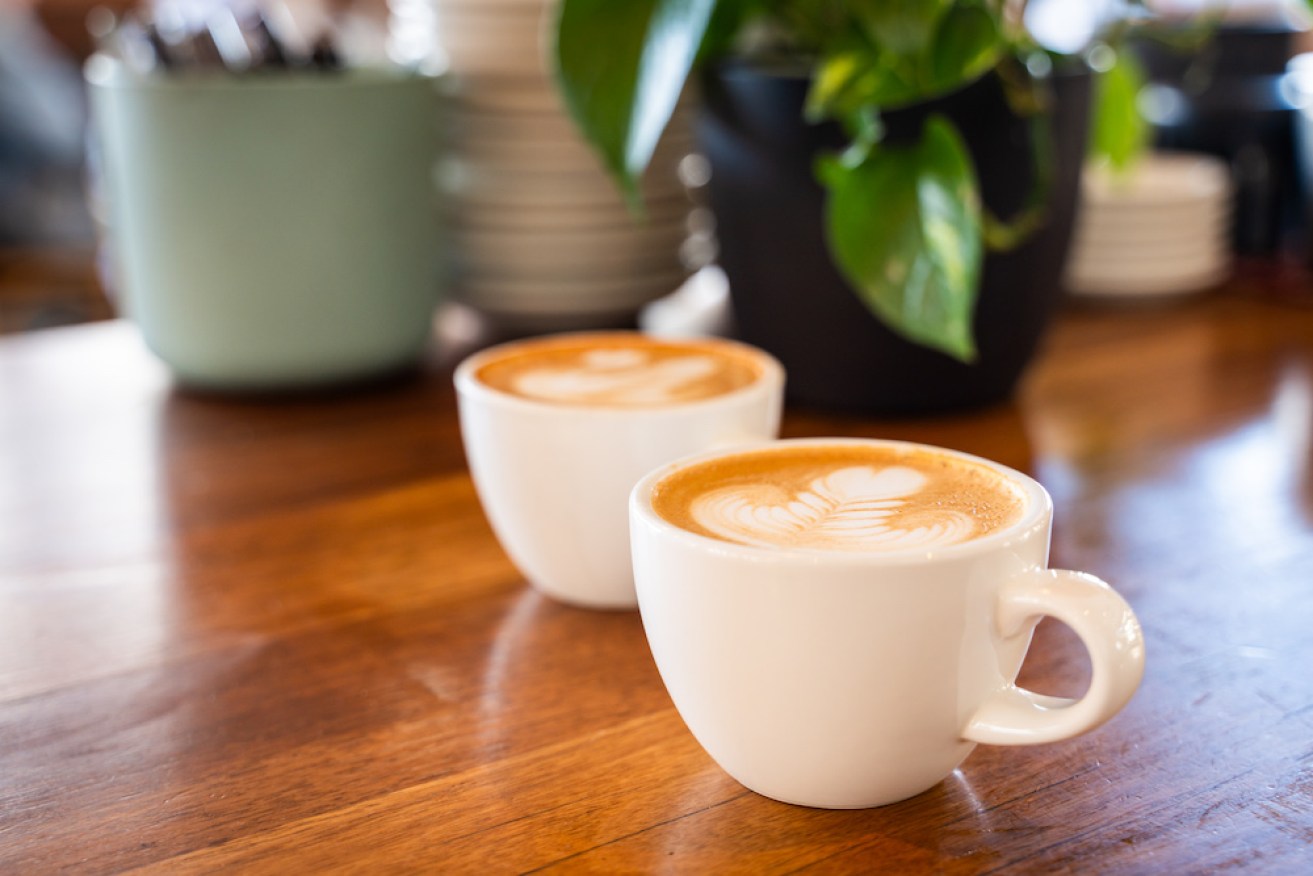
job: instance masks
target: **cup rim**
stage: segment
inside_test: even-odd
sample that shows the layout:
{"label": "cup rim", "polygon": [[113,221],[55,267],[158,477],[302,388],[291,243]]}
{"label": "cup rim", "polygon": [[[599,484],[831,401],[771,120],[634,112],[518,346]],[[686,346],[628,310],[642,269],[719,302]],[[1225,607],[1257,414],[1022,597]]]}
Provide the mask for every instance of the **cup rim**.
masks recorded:
{"label": "cup rim", "polygon": [[[730,448],[722,448],[679,458],[652,470],[639,480],[630,492],[629,511],[633,524],[641,522],[661,532],[663,536],[705,553],[731,557],[750,562],[788,563],[811,566],[905,566],[967,558],[974,555],[1006,549],[1011,545],[1031,538],[1037,529],[1048,530],[1052,517],[1052,500],[1046,489],[1035,479],[1013,468],[983,457],[950,448],[918,442],[888,439],[840,437],[809,437],[759,441]],[[1020,518],[998,532],[952,545],[928,548],[908,548],[890,551],[830,551],[814,548],[763,547],[726,541],[690,531],[662,518],[652,507],[652,492],[659,482],[679,469],[711,460],[771,449],[809,446],[856,446],[928,451],[983,465],[1012,482],[1024,495],[1027,506]]]}
{"label": "cup rim", "polygon": [[[602,330],[554,333],[508,341],[485,348],[466,357],[455,369],[453,379],[458,395],[523,411],[546,412],[569,412],[574,415],[601,418],[652,418],[699,410],[782,389],[785,381],[784,368],[774,356],[759,348],[736,341],[715,337],[664,337],[634,330]],[[533,399],[508,393],[485,384],[476,377],[477,370],[490,360],[520,348],[550,342],[616,337],[634,337],[678,345],[722,347],[751,358],[762,366],[761,374],[751,383],[729,392],[700,399],[663,405],[635,407],[609,407]]]}

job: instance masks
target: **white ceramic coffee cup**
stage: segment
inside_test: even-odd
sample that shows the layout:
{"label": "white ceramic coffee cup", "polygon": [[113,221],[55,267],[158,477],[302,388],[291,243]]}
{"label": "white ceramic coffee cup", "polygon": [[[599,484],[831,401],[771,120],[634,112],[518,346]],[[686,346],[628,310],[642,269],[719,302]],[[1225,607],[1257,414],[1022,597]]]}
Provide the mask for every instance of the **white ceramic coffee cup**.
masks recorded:
{"label": "white ceramic coffee cup", "polygon": [[515,565],[536,588],[558,600],[586,607],[623,609],[636,607],[625,502],[632,487],[647,472],[673,459],[714,448],[737,446],[775,437],[779,429],[785,373],[776,360],[758,349],[727,341],[711,341],[749,358],[760,367],[754,382],[724,395],[654,407],[606,407],[538,401],[498,390],[479,380],[477,373],[487,363],[533,340],[500,345],[467,358],[455,371],[461,429],[467,460],[483,507],[498,539]]}
{"label": "white ceramic coffee cup", "polygon": [[[959,545],[885,553],[817,552],[740,545],[689,532],[660,517],[652,508],[653,487],[681,467],[726,453],[710,453],[669,464],[643,477],[630,496],[632,547],[640,612],[655,660],[674,703],[693,735],[724,770],[751,790],[785,802],[825,808],[860,808],[892,803],[925,791],[950,774],[978,744],[1017,745],[1059,741],[1093,729],[1120,711],[1143,676],[1144,646],[1138,622],[1126,602],[1101,580],[1084,573],[1047,569],[1052,503],[1042,486],[1016,471],[963,453],[927,448],[954,457],[983,463],[1017,486],[1027,502],[1021,519],[997,532]],[[1092,658],[1092,679],[1087,694],[1075,700],[1039,695],[1014,684],[1037,621],[1048,614],[1075,630]],[[775,441],[777,446],[862,444],[906,448],[916,445],[844,439]]]}

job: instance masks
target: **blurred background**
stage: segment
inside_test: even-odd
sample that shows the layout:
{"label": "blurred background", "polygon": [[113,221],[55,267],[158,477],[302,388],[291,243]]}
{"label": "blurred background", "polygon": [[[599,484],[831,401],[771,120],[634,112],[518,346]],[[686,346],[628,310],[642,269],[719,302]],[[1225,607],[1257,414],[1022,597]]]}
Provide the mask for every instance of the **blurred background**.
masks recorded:
{"label": "blurred background", "polygon": [[[140,0],[0,0],[0,334],[109,318],[116,314],[98,241],[94,187],[94,150],[88,134],[88,103],[81,65],[94,53],[97,22],[113,21],[133,12],[150,19],[166,8],[169,14],[198,22],[211,18],[217,10],[250,8],[254,4],[235,0],[169,0],[163,4]],[[385,31],[388,12],[385,0],[287,0],[286,6],[300,21],[345,21],[381,36]]]}
{"label": "blurred background", "polygon": [[[96,170],[88,166],[87,101],[81,66],[94,50],[95,16],[120,17],[134,8],[150,16],[167,4],[171,14],[201,20],[241,0],[171,0],[165,5],[139,0],[0,0],[0,334],[114,317],[112,276],[98,251],[95,197],[88,197],[88,182]],[[1184,22],[1206,15],[1222,21],[1218,39],[1198,50],[1145,46],[1141,58],[1150,85],[1139,101],[1159,147],[1215,154],[1227,163],[1231,175],[1234,254],[1302,267],[1309,263],[1309,187],[1303,182],[1300,93],[1290,61],[1313,47],[1307,28],[1309,6],[1302,0],[1235,0],[1225,4],[1200,0],[1162,0],[1151,7]],[[416,28],[418,0],[288,0],[287,6],[301,19],[332,20],[366,40],[407,42],[411,63],[432,55],[413,41],[440,42],[444,37],[428,22]],[[1072,17],[1083,7],[1094,11],[1108,3],[1034,0],[1032,28],[1061,42],[1063,30],[1079,32],[1083,25]],[[652,275],[655,282],[670,285],[714,256],[714,245]],[[448,43],[445,54],[479,74],[492,48]],[[474,285],[466,295],[494,306],[503,299],[517,303],[518,288],[500,282],[494,290]],[[455,240],[476,267],[481,256],[475,234]],[[488,105],[469,103],[474,110],[497,109],[495,91],[472,92]],[[1079,286],[1081,268],[1079,239],[1071,272]],[[542,258],[532,264],[525,255],[525,269],[539,270]],[[699,168],[682,168],[697,177]]]}

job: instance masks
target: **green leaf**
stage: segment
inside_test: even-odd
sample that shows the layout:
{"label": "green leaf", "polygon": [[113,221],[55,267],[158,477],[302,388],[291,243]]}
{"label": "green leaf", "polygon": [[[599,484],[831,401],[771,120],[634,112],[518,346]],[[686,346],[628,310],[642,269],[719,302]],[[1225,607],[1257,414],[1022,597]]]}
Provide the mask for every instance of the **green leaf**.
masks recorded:
{"label": "green leaf", "polygon": [[980,3],[958,3],[943,17],[933,44],[930,63],[932,88],[942,91],[952,90],[977,78],[996,65],[1002,57],[1006,44],[1000,22],[992,9]]}
{"label": "green leaf", "polygon": [[1126,169],[1143,153],[1149,142],[1151,130],[1138,108],[1138,96],[1145,81],[1145,76],[1138,63],[1127,51],[1116,53],[1114,63],[1099,75],[1095,83],[1095,101],[1090,150],[1093,157],[1105,159],[1116,169]]}
{"label": "green leaf", "polygon": [[837,265],[872,312],[894,331],[913,341],[939,350],[968,363],[977,354],[971,329],[982,257],[980,203],[973,165],[956,128],[943,116],[933,116],[926,124],[920,144],[910,147],[884,147],[871,151],[862,164],[852,167],[832,158],[816,168],[829,193],[826,221],[829,246]]}
{"label": "green leaf", "polygon": [[998,64],[1009,46],[996,8],[982,0],[957,0],[942,6],[943,0],[923,0],[906,6],[925,6],[921,12],[900,17],[894,13],[905,5],[900,2],[868,0],[853,9],[850,14],[862,16],[858,27],[838,31],[828,39],[816,69],[806,108],[808,119],[815,122],[828,117],[841,119],[865,108],[896,109],[945,94],[973,81]]}
{"label": "green leaf", "polygon": [[849,109],[848,104],[853,103],[847,96],[859,93],[859,81],[869,68],[869,49],[858,46],[838,48],[819,60],[815,66],[804,110],[806,118],[815,123],[827,117],[844,115]]}
{"label": "green leaf", "polygon": [[851,49],[842,48],[824,57],[819,63],[807,101],[806,112],[808,119],[814,122],[827,117],[840,118],[871,108],[895,108],[924,100],[928,96],[917,79],[917,69],[891,53],[881,52],[869,46]]}
{"label": "green leaf", "polygon": [[633,206],[641,205],[639,182],[676,105],[707,31],[717,0],[562,0],[558,11],[553,52],[555,74],[568,111],[595,148]]}
{"label": "green leaf", "polygon": [[872,41],[882,48],[899,55],[915,57],[925,53],[935,33],[936,27],[945,10],[953,4],[953,0],[858,0],[852,3],[852,11]]}

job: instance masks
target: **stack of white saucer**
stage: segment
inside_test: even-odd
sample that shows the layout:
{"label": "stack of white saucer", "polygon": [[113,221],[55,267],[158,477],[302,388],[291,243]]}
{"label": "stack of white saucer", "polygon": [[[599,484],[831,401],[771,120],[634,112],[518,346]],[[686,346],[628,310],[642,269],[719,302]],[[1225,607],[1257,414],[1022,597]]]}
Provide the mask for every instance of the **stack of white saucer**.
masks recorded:
{"label": "stack of white saucer", "polygon": [[1124,175],[1100,166],[1087,167],[1082,180],[1082,197],[1064,283],[1076,295],[1121,299],[1180,295],[1213,288],[1228,277],[1231,269],[1230,228],[1232,209],[1232,187],[1226,164],[1212,156],[1186,153],[1149,153]]}
{"label": "stack of white saucer", "polygon": [[619,325],[631,322],[644,304],[675,290],[708,255],[711,241],[703,212],[695,211],[689,189],[699,169],[692,163],[691,115],[681,106],[656,151],[644,181],[645,219],[632,214],[615,184],[565,112],[550,77],[547,57],[553,4],[547,0],[390,0],[392,53],[397,59],[449,70],[451,105],[444,134],[447,156],[436,173],[453,245],[454,296],[513,330],[544,330]]}

